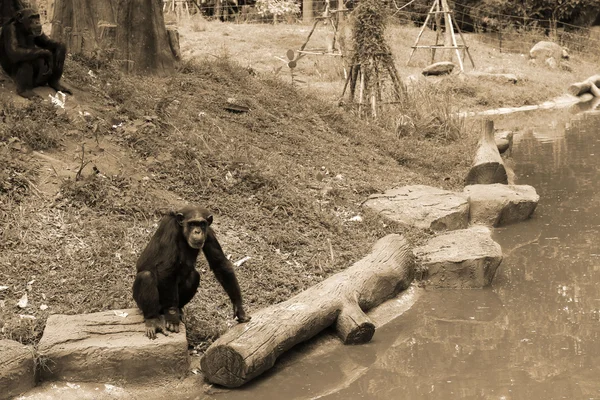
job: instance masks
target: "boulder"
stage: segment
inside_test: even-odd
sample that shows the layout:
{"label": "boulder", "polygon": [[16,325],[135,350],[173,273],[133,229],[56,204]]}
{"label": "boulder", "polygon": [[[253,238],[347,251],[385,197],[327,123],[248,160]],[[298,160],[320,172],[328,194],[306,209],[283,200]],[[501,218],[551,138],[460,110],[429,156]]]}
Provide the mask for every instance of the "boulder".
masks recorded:
{"label": "boulder", "polygon": [[500,154],[504,153],[511,147],[513,140],[514,132],[507,130],[500,131],[494,131],[494,137],[496,145]]}
{"label": "boulder", "polygon": [[563,59],[569,59],[568,49],[564,48],[558,44],[553,42],[545,41],[540,41],[533,46],[530,51],[530,58],[535,59],[541,60],[545,60],[549,58],[553,58],[557,61]]}
{"label": "boulder", "polygon": [[496,227],[506,225],[512,223],[526,220],[532,215],[539,201],[539,197],[534,187],[527,185],[512,185],[495,184],[491,185],[471,185],[464,188],[464,193],[468,197],[470,206],[470,222],[473,223]]}
{"label": "boulder", "polygon": [[554,57],[549,57],[544,61],[545,65],[551,69],[557,69],[559,65],[557,61]]}
{"label": "boulder", "polygon": [[469,204],[465,195],[423,185],[415,185],[391,189],[386,191],[382,194],[371,195],[364,204],[365,207],[379,213],[390,220],[394,221],[406,226],[413,226],[423,229],[430,229],[437,231],[460,229],[465,228],[468,224]]}
{"label": "boulder", "polygon": [[502,260],[502,253],[500,245],[492,240],[490,228],[476,225],[466,229],[444,233],[430,239],[425,245],[418,247],[413,250],[416,259],[417,269],[421,271],[423,280],[427,280],[427,287],[460,289],[473,288],[482,288],[491,284],[496,271]]}
{"label": "boulder", "polygon": [[178,334],[170,333],[168,337],[159,333],[157,339],[151,340],[145,336],[143,317],[138,309],[128,309],[76,315],[52,315],[48,318],[43,335],[38,347],[39,354],[45,367],[40,370],[41,378],[51,380],[63,380],[85,382],[141,382],[150,381],[157,382],[167,377],[176,378],[185,376],[189,368],[188,346],[184,326],[180,325],[181,330]]}
{"label": "boulder", "polygon": [[12,340],[0,340],[0,400],[13,398],[35,386],[35,368],[33,348]]}
{"label": "boulder", "polygon": [[422,74],[426,76],[432,75],[436,76],[437,75],[443,75],[450,74],[456,66],[454,63],[447,61],[438,62],[430,65],[424,68]]}

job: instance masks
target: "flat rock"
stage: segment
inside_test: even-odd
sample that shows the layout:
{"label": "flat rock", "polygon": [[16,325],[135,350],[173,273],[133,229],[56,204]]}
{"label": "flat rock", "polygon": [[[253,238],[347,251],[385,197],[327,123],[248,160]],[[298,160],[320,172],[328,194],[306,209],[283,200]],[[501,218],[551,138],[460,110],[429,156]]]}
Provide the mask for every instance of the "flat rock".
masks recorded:
{"label": "flat rock", "polygon": [[423,69],[422,74],[426,76],[433,75],[441,75],[450,74],[456,66],[454,63],[447,61],[443,61],[432,64],[428,66]]}
{"label": "flat rock", "polygon": [[475,225],[467,229],[454,231],[441,234],[429,240],[424,246],[418,247],[413,250],[417,264],[423,272],[423,279],[427,281],[427,287],[461,289],[482,288],[491,284],[496,271],[502,260],[502,253],[500,245],[492,240],[490,228]]}
{"label": "flat rock", "polygon": [[506,225],[512,223],[526,220],[532,215],[539,201],[539,197],[534,187],[527,185],[513,185],[494,184],[490,185],[472,185],[465,187],[464,192],[469,199],[470,207],[470,222],[473,223],[496,227]]}
{"label": "flat rock", "polygon": [[146,337],[143,317],[138,309],[127,309],[76,315],[52,315],[48,318],[43,335],[38,347],[38,352],[46,366],[40,372],[42,378],[52,380],[64,380],[80,382],[140,382],[149,381],[158,382],[166,378],[183,377],[187,373],[189,366],[188,347],[184,325],[180,324],[180,333],[170,333],[168,337],[158,332],[157,339],[151,340]]}
{"label": "flat rock", "polygon": [[11,340],[0,340],[0,400],[13,398],[35,386],[35,377],[34,356],[33,349],[18,342]]}
{"label": "flat rock", "polygon": [[467,227],[468,223],[469,204],[466,196],[462,194],[422,185],[414,185],[391,189],[382,194],[371,195],[364,206],[377,212],[389,219],[406,226],[413,226],[423,229],[430,229],[438,231],[461,229]]}

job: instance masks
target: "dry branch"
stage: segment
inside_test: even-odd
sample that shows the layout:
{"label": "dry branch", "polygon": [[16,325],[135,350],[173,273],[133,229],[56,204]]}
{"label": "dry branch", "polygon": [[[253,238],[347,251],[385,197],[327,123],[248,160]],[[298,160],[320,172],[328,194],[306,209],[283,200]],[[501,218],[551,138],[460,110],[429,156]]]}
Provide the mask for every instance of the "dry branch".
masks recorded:
{"label": "dry branch", "polygon": [[347,344],[367,343],[374,334],[375,326],[364,312],[395,296],[410,285],[414,274],[414,268],[411,249],[405,239],[399,235],[387,235],[375,244],[371,253],[347,269],[304,291],[286,301],[266,308],[253,315],[250,322],[236,326],[222,336],[207,350],[201,362],[203,372],[209,381],[229,387],[240,386],[272,367],[279,356],[297,344],[311,338],[334,323],[339,337]]}
{"label": "dry branch", "polygon": [[465,180],[465,185],[482,184],[491,184],[498,183],[507,184],[508,182],[506,170],[495,141],[494,132],[494,124],[492,120],[487,120],[482,122],[484,131],[472,166]]}

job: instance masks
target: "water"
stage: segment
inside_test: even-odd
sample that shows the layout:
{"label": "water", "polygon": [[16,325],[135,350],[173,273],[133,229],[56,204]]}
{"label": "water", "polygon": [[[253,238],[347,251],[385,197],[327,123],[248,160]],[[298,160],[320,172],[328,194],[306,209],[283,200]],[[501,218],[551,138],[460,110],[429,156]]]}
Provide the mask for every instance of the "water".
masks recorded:
{"label": "water", "polygon": [[503,248],[504,258],[491,288],[480,290],[451,290],[425,291],[413,307],[395,320],[377,331],[372,343],[359,346],[329,345],[320,355],[310,346],[296,351],[310,354],[303,357],[290,357],[273,372],[242,389],[214,396],[218,399],[296,399],[315,398],[331,400],[376,399],[600,399],[600,115],[577,116],[566,124],[565,113],[552,112],[527,121],[522,115],[497,120],[496,127],[531,126],[516,136],[513,154],[517,183],[534,186],[541,198],[533,219],[493,231],[494,238]]}

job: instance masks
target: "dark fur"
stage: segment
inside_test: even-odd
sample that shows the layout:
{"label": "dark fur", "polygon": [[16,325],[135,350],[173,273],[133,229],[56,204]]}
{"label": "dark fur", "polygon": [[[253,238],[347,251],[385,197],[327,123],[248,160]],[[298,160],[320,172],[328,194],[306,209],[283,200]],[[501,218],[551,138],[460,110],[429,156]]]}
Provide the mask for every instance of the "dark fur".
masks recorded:
{"label": "dark fur", "polygon": [[0,63],[5,72],[15,81],[17,88],[17,93],[23,97],[29,98],[38,96],[31,90],[36,87],[47,85],[58,91],[71,94],[70,90],[60,84],[60,80],[63,74],[66,51],[65,45],[51,39],[41,31],[40,15],[32,10],[20,10],[3,27],[0,36]]}
{"label": "dark fur", "polygon": [[[191,247],[188,239],[194,235],[194,225],[197,239],[204,240],[203,244],[199,243],[211,269],[231,300],[234,310],[234,315],[241,323],[248,320],[242,305],[242,298],[238,282],[232,264],[226,257],[210,225],[212,217],[208,211],[199,207],[189,206],[176,213],[171,213],[162,219],[157,230],[140,256],[136,265],[137,275],[133,287],[133,297],[145,316],[148,337],[155,338],[155,330],[162,330],[166,335],[166,329],[177,332],[181,310],[194,296],[199,285],[200,277],[195,267],[200,250]],[[166,322],[165,327],[160,320],[162,314]]]}

